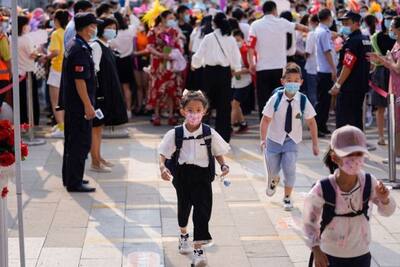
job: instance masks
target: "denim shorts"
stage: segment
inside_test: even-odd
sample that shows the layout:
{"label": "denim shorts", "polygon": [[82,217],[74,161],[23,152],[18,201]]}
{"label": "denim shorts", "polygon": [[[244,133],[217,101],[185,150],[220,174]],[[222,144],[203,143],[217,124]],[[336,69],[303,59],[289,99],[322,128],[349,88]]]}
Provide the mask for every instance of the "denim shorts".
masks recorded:
{"label": "denim shorts", "polygon": [[267,140],[266,159],[268,175],[273,177],[278,176],[282,169],[284,179],[283,179],[285,187],[294,187],[295,182],[296,178],[296,166],[298,150],[298,146],[291,138],[287,137],[283,145],[275,142],[269,139]]}

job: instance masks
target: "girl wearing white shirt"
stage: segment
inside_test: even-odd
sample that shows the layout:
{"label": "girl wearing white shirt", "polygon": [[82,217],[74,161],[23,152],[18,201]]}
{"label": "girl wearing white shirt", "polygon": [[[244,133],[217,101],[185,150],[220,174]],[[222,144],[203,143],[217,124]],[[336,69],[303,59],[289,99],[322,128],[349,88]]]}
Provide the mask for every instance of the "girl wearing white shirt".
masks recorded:
{"label": "girl wearing white shirt", "polygon": [[98,83],[97,82],[95,109],[100,109],[105,117],[101,119],[97,118],[93,120],[92,136],[91,155],[92,161],[91,170],[95,172],[110,172],[113,164],[105,160],[101,155],[101,147],[103,126],[113,126],[120,125],[128,121],[123,99],[120,81],[118,75],[115,56],[109,46],[108,42],[114,39],[117,34],[117,21],[112,18],[105,18],[102,23],[98,25],[98,38],[91,46],[93,50],[93,60],[95,64],[96,75]]}
{"label": "girl wearing white shirt", "polygon": [[135,24],[127,25],[124,18],[121,14],[117,12],[113,15],[117,21],[119,26],[119,30],[117,35],[115,39],[111,40],[110,45],[111,49],[112,49],[118,53],[117,60],[117,65],[120,81],[122,85],[123,91],[125,98],[126,108],[129,120],[132,116],[132,92],[130,86],[134,78],[133,70],[132,59],[134,44],[134,38],[136,34],[137,25]]}
{"label": "girl wearing white shirt", "polygon": [[25,16],[18,16],[18,61],[19,77],[26,77],[20,83],[20,111],[21,123],[29,123],[28,115],[27,100],[27,84],[28,80],[27,77],[28,73],[31,75],[32,79],[33,109],[34,113],[34,124],[37,125],[39,124],[39,120],[40,112],[39,108],[38,89],[37,82],[36,78],[34,74],[35,66],[35,60],[39,58],[40,56],[35,49],[33,45],[31,40],[27,34],[31,31],[29,24],[29,18]]}
{"label": "girl wearing white shirt", "polygon": [[231,103],[232,95],[231,78],[232,76],[231,71],[239,72],[241,69],[241,55],[236,41],[231,35],[230,25],[224,13],[217,13],[213,20],[215,31],[205,36],[201,43],[199,48],[192,58],[192,67],[196,69],[204,66],[203,79],[204,86],[203,90],[211,101],[211,106],[216,108],[217,112],[216,123],[216,130],[223,137],[225,141],[229,142],[231,135]]}
{"label": "girl wearing white shirt", "polygon": [[[210,156],[216,159],[221,166],[222,176],[229,174],[229,168],[225,163],[224,156],[229,151],[230,147],[215,130],[209,128],[211,135],[199,138],[199,136],[205,135],[205,127],[210,127],[201,123],[203,116],[207,113],[208,102],[204,95],[199,91],[185,92],[181,101],[181,114],[186,118],[185,123],[181,126],[183,139],[181,148],[178,155],[175,175],[172,182],[177,192],[178,208],[178,220],[181,232],[179,239],[179,252],[182,254],[190,253],[191,249],[188,241],[189,237],[187,230],[187,226],[190,213],[193,205],[194,244],[193,259],[194,266],[205,266],[206,260],[202,246],[211,242],[212,238],[209,232],[209,221],[211,216],[212,204],[212,183],[215,173],[213,162],[210,162]],[[172,178],[171,171],[165,166],[166,159],[171,159],[177,149],[175,143],[175,134],[178,128],[169,131],[164,137],[159,147],[160,161],[160,168],[162,179],[168,181]],[[211,146],[210,151],[206,144],[206,138],[211,138]]]}
{"label": "girl wearing white shirt", "polygon": [[318,181],[305,199],[303,216],[304,224],[304,230],[307,245],[312,249],[316,267],[368,267],[371,263],[371,256],[369,247],[371,242],[371,231],[369,223],[373,204],[377,205],[379,214],[386,217],[392,215],[396,208],[396,203],[385,186],[374,177],[363,171],[364,158],[368,153],[365,134],[358,128],[351,126],[345,126],[336,130],[332,135],[330,150],[326,158],[326,164],[333,173],[328,178]]}

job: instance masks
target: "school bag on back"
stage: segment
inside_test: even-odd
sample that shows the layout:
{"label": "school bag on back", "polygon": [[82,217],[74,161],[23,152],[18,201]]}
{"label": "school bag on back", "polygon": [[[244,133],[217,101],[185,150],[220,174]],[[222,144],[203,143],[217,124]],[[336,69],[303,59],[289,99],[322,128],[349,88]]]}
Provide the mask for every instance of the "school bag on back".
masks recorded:
{"label": "school bag on back", "polygon": [[[363,193],[363,205],[362,209],[358,211],[345,214],[335,214],[336,196],[336,192],[328,178],[321,180],[321,185],[323,197],[325,201],[323,207],[321,224],[320,229],[320,237],[326,228],[332,221],[334,217],[348,217],[365,216],[368,221],[369,219],[368,213],[369,207],[369,201],[371,194],[371,175],[367,173],[365,179],[365,183]],[[312,252],[311,252],[308,266],[311,267],[313,266],[314,256]]]}
{"label": "school bag on back", "polygon": [[209,167],[211,179],[213,181],[215,177],[215,158],[212,154],[211,145],[212,139],[210,126],[206,125],[207,124],[202,124],[203,133],[199,136],[195,137],[184,138],[184,133],[182,125],[175,127],[175,142],[176,150],[173,154],[171,158],[166,160],[165,165],[170,171],[173,177],[176,177],[177,170],[179,162],[178,163],[180,153],[183,143],[183,141],[187,140],[198,139],[204,139],[207,150],[208,157],[209,161]]}
{"label": "school bag on back", "polygon": [[[278,108],[283,96],[284,92],[284,88],[283,87],[279,87],[273,91],[273,95],[277,94],[277,97],[274,104],[274,112],[277,112]],[[300,108],[302,117],[303,117],[306,105],[307,99],[306,95],[302,94],[304,93],[299,92],[300,94]]]}

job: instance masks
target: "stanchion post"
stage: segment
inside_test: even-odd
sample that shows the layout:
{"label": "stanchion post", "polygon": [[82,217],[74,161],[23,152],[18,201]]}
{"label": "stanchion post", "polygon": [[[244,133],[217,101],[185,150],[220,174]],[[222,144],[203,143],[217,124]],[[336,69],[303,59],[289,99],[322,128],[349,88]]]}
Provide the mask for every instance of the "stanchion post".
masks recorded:
{"label": "stanchion post", "polygon": [[0,267],[7,267],[8,265],[8,237],[7,216],[7,199],[5,198],[0,197],[0,234],[1,232],[0,241]]}
{"label": "stanchion post", "polygon": [[400,189],[400,184],[396,179],[396,156],[395,152],[396,146],[396,129],[395,122],[396,124],[395,115],[395,104],[396,106],[395,100],[395,96],[392,92],[388,96],[388,146],[389,144],[388,151],[389,174],[388,185],[389,185],[394,189]]}
{"label": "stanchion post", "polygon": [[32,73],[28,71],[26,80],[27,84],[27,93],[26,91],[27,103],[28,117],[29,123],[28,140],[26,140],[26,143],[31,146],[39,145],[43,145],[47,142],[43,139],[39,139],[35,138],[34,129],[34,117],[33,96],[32,77]]}

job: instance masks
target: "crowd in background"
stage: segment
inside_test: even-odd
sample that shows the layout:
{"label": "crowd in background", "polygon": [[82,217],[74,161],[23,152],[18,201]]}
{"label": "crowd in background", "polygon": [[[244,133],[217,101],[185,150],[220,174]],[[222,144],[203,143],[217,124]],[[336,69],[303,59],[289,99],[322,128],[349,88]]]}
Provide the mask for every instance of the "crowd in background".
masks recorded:
{"label": "crowd in background", "polygon": [[[1,19],[0,32],[0,84],[2,88],[10,83],[11,78],[20,77],[21,122],[28,122],[28,116],[26,92],[28,77],[33,93],[34,124],[49,124],[54,126],[48,136],[60,138],[64,137],[64,112],[58,109],[65,47],[75,35],[73,16],[81,12],[92,12],[105,23],[92,41],[94,58],[98,75],[99,107],[105,108],[106,119],[102,126],[119,125],[138,116],[151,114],[151,123],[156,126],[161,125],[165,116],[170,126],[177,125],[179,118],[179,101],[184,89],[204,91],[216,112],[208,117],[208,122],[215,117],[216,130],[229,142],[232,133],[240,134],[248,131],[246,116],[255,110],[261,114],[262,109],[274,90],[279,87],[283,69],[287,62],[296,62],[302,69],[304,81],[301,91],[306,94],[316,109],[319,137],[331,134],[327,126],[328,117],[336,114],[336,125],[351,124],[364,130],[366,126],[370,127],[375,113],[380,145],[386,145],[385,134],[386,111],[387,103],[386,94],[389,89],[398,97],[400,88],[398,84],[399,74],[397,59],[399,42],[400,20],[397,16],[399,9],[396,1],[276,1],[278,13],[274,14],[257,0],[229,1],[186,0],[178,1],[81,1],[56,1],[42,8],[27,11],[21,7],[18,11],[18,51],[19,73],[11,75],[11,56],[9,36],[11,32],[10,10],[4,6],[0,10]],[[360,94],[350,96],[344,89],[339,93],[340,74],[343,69],[344,46],[356,28],[344,25],[341,19],[349,10],[361,16],[361,21],[355,21],[366,41],[371,42],[370,68],[352,79],[361,81],[356,86]],[[99,63],[106,54],[116,67],[116,75],[103,78],[104,70],[110,65]],[[33,33],[44,29],[48,35],[46,42],[37,45],[30,39]],[[0,100],[13,105],[8,93],[3,93]],[[40,121],[40,111],[47,111],[49,121]],[[360,103],[346,111],[349,101]],[[357,113],[357,118],[348,119],[346,113]],[[122,114],[118,108],[122,105],[126,109]],[[396,155],[400,155],[400,146],[398,142]],[[96,162],[102,161],[101,156],[97,155]],[[108,50],[102,53],[103,44]],[[111,119],[109,114],[117,114]]]}

